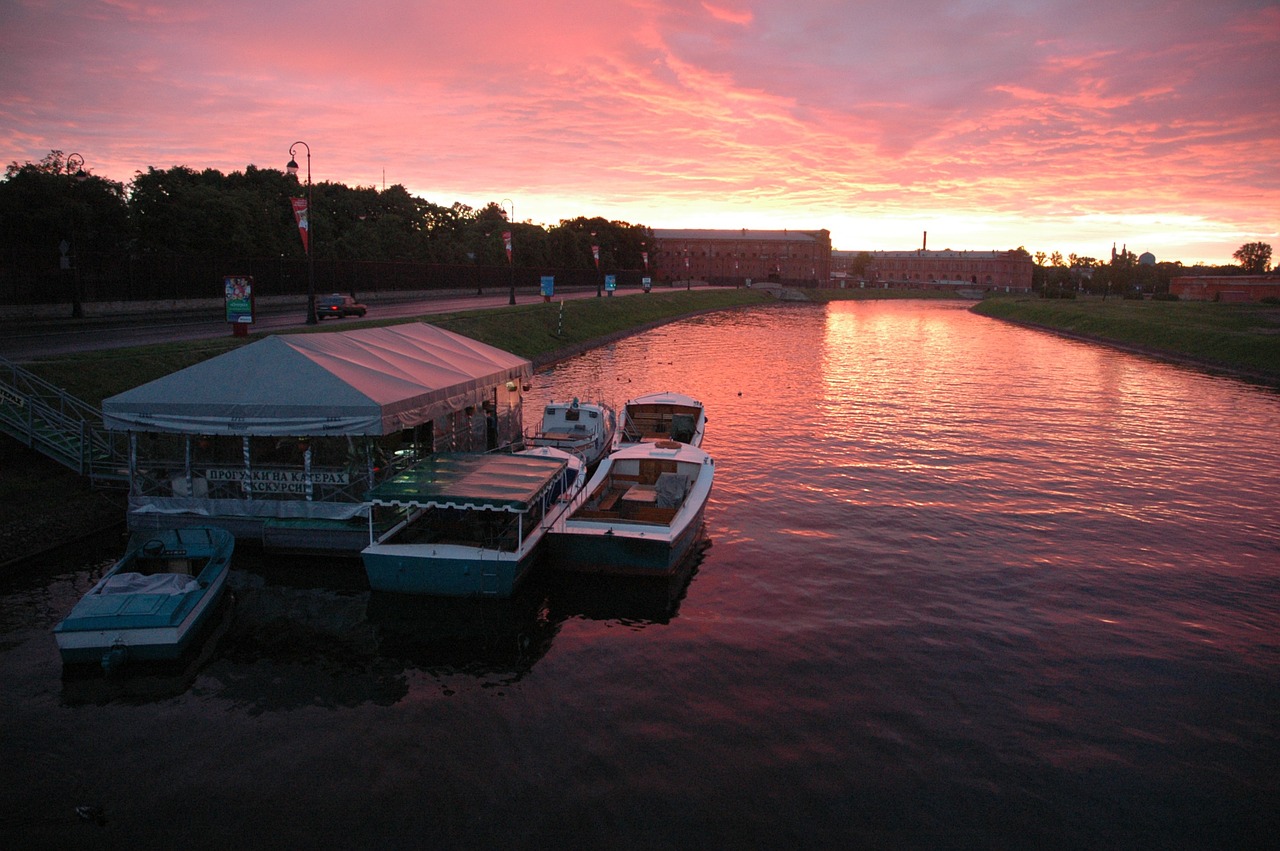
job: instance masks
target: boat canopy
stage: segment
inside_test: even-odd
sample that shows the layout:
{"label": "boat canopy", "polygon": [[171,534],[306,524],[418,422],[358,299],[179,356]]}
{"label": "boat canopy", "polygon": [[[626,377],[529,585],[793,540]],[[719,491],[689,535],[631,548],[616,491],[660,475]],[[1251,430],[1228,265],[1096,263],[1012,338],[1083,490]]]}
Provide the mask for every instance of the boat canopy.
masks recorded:
{"label": "boat canopy", "polygon": [[512,382],[523,384],[533,375],[530,360],[422,322],[331,333],[273,335],[104,400],[103,417],[106,429],[128,431],[279,436],[389,435],[493,398],[494,389]]}
{"label": "boat canopy", "polygon": [[527,455],[442,453],[436,455],[380,484],[367,494],[366,501],[375,505],[392,505],[409,507],[493,510],[521,513],[529,510],[542,493],[556,484],[557,474],[567,466],[567,458]]}

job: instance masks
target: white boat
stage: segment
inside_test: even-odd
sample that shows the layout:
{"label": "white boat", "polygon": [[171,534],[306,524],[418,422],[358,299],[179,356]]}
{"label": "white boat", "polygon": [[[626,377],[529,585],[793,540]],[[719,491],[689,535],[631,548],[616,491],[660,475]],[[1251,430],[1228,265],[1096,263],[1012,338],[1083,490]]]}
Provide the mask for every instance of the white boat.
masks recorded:
{"label": "white boat", "polygon": [[539,430],[527,437],[526,441],[530,446],[555,448],[579,456],[590,469],[611,450],[617,424],[616,414],[613,408],[603,402],[581,402],[576,396],[570,403],[550,402],[544,408]]}
{"label": "white boat", "polygon": [[629,400],[622,407],[614,440],[613,449],[629,444],[670,440],[697,447],[701,445],[707,421],[705,410],[701,402],[683,394],[670,392],[660,392],[642,395]]}
{"label": "white boat", "polygon": [[225,529],[210,527],[187,527],[133,535],[124,556],[83,596],[65,619],[55,626],[54,633],[64,664],[99,663],[108,672],[127,662],[176,660],[182,656],[223,595],[234,548],[234,537]]}
{"label": "white boat", "polygon": [[[371,588],[376,591],[459,597],[509,597],[535,564],[547,530],[583,490],[587,476],[582,459],[547,446],[509,454],[438,454],[378,485],[365,497],[370,509],[370,545],[360,553]],[[375,536],[375,512],[393,512],[390,529]]]}
{"label": "white boat", "polygon": [[557,570],[644,576],[668,576],[674,573],[693,547],[699,535],[714,476],[714,459],[700,448],[668,439],[634,444],[617,449],[603,460],[582,494],[554,526],[548,539],[548,566]]}

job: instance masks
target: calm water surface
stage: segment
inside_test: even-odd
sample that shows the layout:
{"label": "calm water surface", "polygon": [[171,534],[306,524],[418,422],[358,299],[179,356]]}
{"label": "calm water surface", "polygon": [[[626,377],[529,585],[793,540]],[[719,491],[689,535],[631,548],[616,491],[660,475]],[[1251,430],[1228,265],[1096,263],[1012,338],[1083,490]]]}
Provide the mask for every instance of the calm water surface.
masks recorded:
{"label": "calm water surface", "polygon": [[6,847],[704,847],[1265,847],[1280,828],[1280,473],[1275,462],[1280,396],[1260,388],[985,320],[951,304],[881,302],[762,308],[680,322],[621,342],[539,374],[529,395],[531,417],[543,400],[599,393],[615,402],[651,390],[682,390],[703,400],[710,418],[705,446],[718,461],[702,559],[672,583],[624,583],[542,574],[517,600],[493,605],[371,596],[357,566],[236,554],[235,599],[200,656],[184,669],[119,679],[63,678],[50,630],[118,550],[119,541],[6,585],[0,604],[0,774],[6,783],[0,828]]}

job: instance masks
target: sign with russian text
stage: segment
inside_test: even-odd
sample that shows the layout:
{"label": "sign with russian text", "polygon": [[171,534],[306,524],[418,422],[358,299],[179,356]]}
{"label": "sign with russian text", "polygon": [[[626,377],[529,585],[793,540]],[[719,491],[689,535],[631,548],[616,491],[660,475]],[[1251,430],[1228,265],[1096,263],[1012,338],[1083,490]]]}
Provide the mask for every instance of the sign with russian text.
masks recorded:
{"label": "sign with russian text", "polygon": [[250,472],[240,468],[209,468],[205,474],[210,483],[237,482],[245,485],[245,489],[257,493],[306,494],[309,485],[345,486],[349,483],[349,474],[341,471],[313,471],[309,474],[301,470],[263,469],[255,469]]}
{"label": "sign with russian text", "polygon": [[541,276],[540,281],[540,292],[543,297],[551,297],[554,293],[554,276]]}

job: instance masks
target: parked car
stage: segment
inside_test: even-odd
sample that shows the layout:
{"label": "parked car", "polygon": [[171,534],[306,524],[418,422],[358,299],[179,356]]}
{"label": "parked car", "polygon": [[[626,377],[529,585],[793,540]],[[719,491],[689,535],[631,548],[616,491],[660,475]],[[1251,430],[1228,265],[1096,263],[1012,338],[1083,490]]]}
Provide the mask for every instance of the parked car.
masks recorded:
{"label": "parked car", "polygon": [[365,305],[357,302],[353,297],[334,294],[318,298],[316,302],[316,312],[317,318],[334,317],[342,317],[353,315],[362,317],[366,315],[367,309]]}

